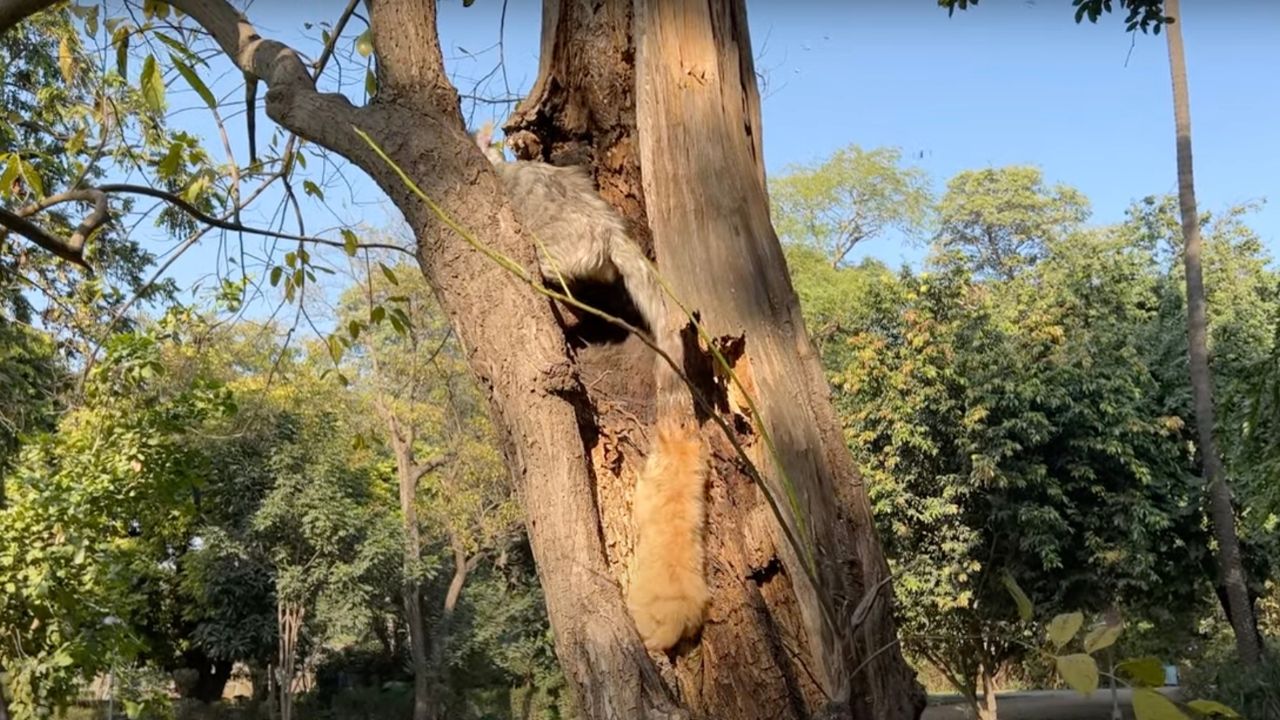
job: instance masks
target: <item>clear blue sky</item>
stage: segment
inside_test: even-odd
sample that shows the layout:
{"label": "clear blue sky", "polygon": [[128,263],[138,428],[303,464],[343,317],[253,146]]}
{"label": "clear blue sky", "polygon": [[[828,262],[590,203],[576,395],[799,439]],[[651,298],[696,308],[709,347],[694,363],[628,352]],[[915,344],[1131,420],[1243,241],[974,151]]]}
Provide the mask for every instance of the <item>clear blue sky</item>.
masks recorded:
{"label": "clear blue sky", "polygon": [[[908,159],[930,173],[939,189],[951,175],[963,169],[1010,164],[1037,164],[1050,181],[1075,185],[1091,199],[1098,224],[1119,220],[1132,199],[1176,190],[1170,85],[1164,37],[1125,34],[1121,17],[1103,17],[1097,25],[1075,25],[1068,0],[989,1],[951,17],[931,0],[748,0],[757,70],[763,74],[764,151],[769,174],[778,175],[789,163],[817,161],[845,144],[899,146]],[[1202,210],[1254,199],[1273,200],[1250,220],[1274,255],[1280,255],[1280,144],[1280,3],[1263,0],[1184,2],[1198,193]],[[449,66],[459,88],[465,92],[495,66],[501,1],[478,0],[468,9],[458,0],[441,0],[441,34]],[[481,89],[488,95],[525,92],[536,75],[540,10],[534,0],[510,0],[504,34],[505,75],[493,74]],[[263,34],[304,46],[302,22],[336,17],[342,4],[333,0],[303,7],[274,0],[258,0],[248,12]],[[385,226],[388,217],[378,191],[361,175],[355,185],[354,201],[339,210],[338,218]],[[867,244],[861,251],[893,264],[919,259],[923,251],[892,240]],[[184,262],[180,276],[208,269],[216,246],[212,244]],[[259,122],[259,143],[265,142],[272,124],[264,116]],[[481,107],[473,118],[476,124],[497,112]],[[312,224],[333,225],[333,215]]]}

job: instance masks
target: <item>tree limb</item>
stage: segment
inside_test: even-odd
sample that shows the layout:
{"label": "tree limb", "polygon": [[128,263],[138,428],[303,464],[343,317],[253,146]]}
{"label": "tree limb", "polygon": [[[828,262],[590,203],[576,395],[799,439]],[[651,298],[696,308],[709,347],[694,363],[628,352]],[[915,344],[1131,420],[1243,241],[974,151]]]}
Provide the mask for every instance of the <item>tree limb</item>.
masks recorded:
{"label": "tree limb", "polygon": [[0,225],[26,238],[37,246],[41,247],[59,257],[75,264],[91,272],[91,269],[81,254],[82,247],[57,238],[19,214],[0,207]]}
{"label": "tree limb", "polygon": [[0,0],[0,35],[27,17],[55,4],[55,0]]}
{"label": "tree limb", "polygon": [[427,474],[438,469],[443,466],[452,462],[455,458],[454,452],[448,452],[440,456],[432,459],[423,463],[419,463],[414,465],[411,471],[412,482],[416,485]]}

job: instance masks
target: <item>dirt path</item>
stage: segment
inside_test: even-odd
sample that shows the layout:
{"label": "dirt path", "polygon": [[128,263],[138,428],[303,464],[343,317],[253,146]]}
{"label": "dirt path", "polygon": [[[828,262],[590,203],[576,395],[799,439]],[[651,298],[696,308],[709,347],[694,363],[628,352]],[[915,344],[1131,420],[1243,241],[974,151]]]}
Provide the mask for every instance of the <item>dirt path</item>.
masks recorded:
{"label": "dirt path", "polygon": [[[1072,691],[1040,691],[1003,693],[997,694],[999,720],[1111,720],[1111,699],[1109,690],[1100,690],[1088,698]],[[924,713],[922,720],[968,720],[971,716],[960,698],[955,696],[931,698],[931,704]],[[1118,694],[1124,718],[1129,720],[1133,717],[1130,707],[1131,691],[1119,689]],[[1177,688],[1169,688],[1160,691],[1172,699],[1177,699]]]}

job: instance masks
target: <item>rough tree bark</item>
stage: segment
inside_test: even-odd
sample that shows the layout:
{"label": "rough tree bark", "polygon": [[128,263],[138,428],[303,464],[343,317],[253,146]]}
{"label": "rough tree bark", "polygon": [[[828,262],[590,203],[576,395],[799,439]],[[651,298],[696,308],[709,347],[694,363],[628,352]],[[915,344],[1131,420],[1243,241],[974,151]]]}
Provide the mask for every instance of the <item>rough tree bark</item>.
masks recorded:
{"label": "rough tree bark", "polygon": [[[521,500],[561,664],[589,718],[904,718],[918,716],[923,698],[895,644],[884,561],[871,523],[868,502],[835,418],[820,365],[810,346],[768,214],[760,140],[759,106],[742,0],[682,1],[580,2],[549,0],[543,72],[532,104],[538,137],[571,140],[581,159],[593,158],[605,194],[631,217],[651,227],[660,268],[682,298],[700,311],[756,398],[799,500],[786,519],[813,555],[814,583],[785,542],[759,491],[715,432],[707,432],[717,463],[710,489],[708,567],[715,596],[702,638],[670,659],[648,657],[626,611],[619,583],[630,546],[625,507],[644,430],[643,388],[621,386],[617,395],[604,392],[600,360],[615,351],[639,367],[653,361],[631,339],[618,346],[594,344],[578,329],[565,334],[551,305],[451,230],[354,131],[360,127],[444,212],[494,250],[533,270],[534,242],[524,237],[492,170],[463,128],[457,94],[445,78],[433,0],[373,0],[368,13],[378,64],[378,93],[368,106],[356,107],[344,96],[319,93],[306,67],[289,47],[262,37],[226,0],[171,0],[171,4],[203,27],[240,69],[266,84],[265,113],[280,126],[345,157],[376,181],[415,230],[420,263],[484,390]],[[699,366],[698,383],[732,422],[777,494],[778,480],[740,395]],[[0,0],[0,30],[53,0]],[[550,145],[542,156],[558,161],[572,158]]]}
{"label": "rough tree bark", "polygon": [[1208,350],[1206,301],[1202,270],[1200,224],[1195,196],[1188,85],[1181,27],[1179,0],[1165,0],[1165,13],[1176,21],[1165,25],[1170,64],[1175,115],[1177,172],[1186,282],[1190,377],[1203,473],[1210,500],[1212,525],[1218,546],[1219,583],[1226,588],[1228,618],[1233,628],[1238,654],[1242,663],[1252,665],[1258,662],[1260,654],[1257,626],[1242,560],[1230,487],[1214,436],[1215,414]]}

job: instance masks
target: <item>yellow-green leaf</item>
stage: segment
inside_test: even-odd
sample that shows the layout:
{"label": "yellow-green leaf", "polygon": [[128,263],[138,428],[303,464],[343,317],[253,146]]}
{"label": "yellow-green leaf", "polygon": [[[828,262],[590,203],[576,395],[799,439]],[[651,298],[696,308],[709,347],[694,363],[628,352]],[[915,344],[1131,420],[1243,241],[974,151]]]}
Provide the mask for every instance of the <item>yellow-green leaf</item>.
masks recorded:
{"label": "yellow-green leaf", "polygon": [[1047,637],[1056,648],[1060,648],[1072,639],[1079,630],[1083,623],[1083,615],[1079,612],[1058,615],[1047,625]]}
{"label": "yellow-green leaf", "polygon": [[167,153],[157,165],[157,170],[162,177],[168,178],[176,176],[182,164],[184,145],[180,142],[172,142]]}
{"label": "yellow-green leaf", "polygon": [[344,228],[340,231],[344,241],[344,249],[347,255],[354,257],[358,250],[358,239],[354,232],[349,229]]}
{"label": "yellow-green leaf", "polygon": [[117,72],[123,78],[127,78],[128,62],[128,52],[130,41],[130,26],[127,24],[121,24],[116,27],[112,34],[112,43],[116,50]]}
{"label": "yellow-green leaf", "polygon": [[170,57],[176,68],[181,75],[206,104],[211,109],[216,107],[216,99],[208,87],[199,77],[190,66],[178,59],[175,55],[171,54]]}
{"label": "yellow-green leaf", "polygon": [[20,175],[21,171],[20,166],[20,160],[16,154],[9,154],[6,166],[2,174],[0,174],[0,196],[10,195],[13,191],[13,185]]}
{"label": "yellow-green leaf", "polygon": [[1118,664],[1117,669],[1137,685],[1154,686],[1159,686],[1163,684],[1165,677],[1163,664],[1159,658],[1148,656],[1134,659],[1127,659]]}
{"label": "yellow-green leaf", "polygon": [[324,197],[323,191],[320,188],[316,183],[310,180],[304,180],[303,185],[305,194],[316,197],[323,201]]}
{"label": "yellow-green leaf", "polygon": [[84,18],[86,34],[90,36],[96,35],[98,30],[99,14],[100,6],[96,5],[87,6]]}
{"label": "yellow-green leaf", "polygon": [[1181,711],[1174,703],[1159,693],[1149,688],[1135,688],[1133,695],[1133,707],[1136,720],[1189,720],[1186,714]]}
{"label": "yellow-green leaf", "polygon": [[73,55],[68,38],[64,37],[59,41],[58,62],[60,71],[64,81],[69,85],[74,81],[75,72]]}
{"label": "yellow-green leaf", "polygon": [[1187,703],[1187,706],[1197,714],[1210,717],[1242,718],[1239,714],[1229,707],[1220,703],[1208,700],[1194,700]]}
{"label": "yellow-green leaf", "polygon": [[355,39],[355,48],[359,55],[363,57],[369,57],[373,51],[372,39],[370,30],[366,30]]}
{"label": "yellow-green leaf", "polygon": [[1086,635],[1083,642],[1085,651],[1091,653],[1109,647],[1115,643],[1123,629],[1123,622],[1118,622],[1114,624],[1106,624],[1092,628]]}
{"label": "yellow-green leaf", "polygon": [[377,80],[375,75],[370,68],[366,72],[365,85],[366,95],[371,98],[376,94],[377,88]]}
{"label": "yellow-green leaf", "polygon": [[1083,653],[1054,657],[1058,673],[1071,688],[1086,695],[1090,694],[1097,689],[1099,682],[1099,673],[1096,663],[1092,657]]}
{"label": "yellow-green leaf", "polygon": [[45,195],[43,185],[39,173],[33,165],[23,159],[20,163],[22,176],[32,194],[39,198],[43,198]]}
{"label": "yellow-green leaf", "polygon": [[1015,601],[1020,619],[1025,622],[1029,621],[1033,618],[1034,609],[1033,604],[1008,571],[1002,572],[1002,581],[1008,591]]}
{"label": "yellow-green leaf", "polygon": [[390,284],[398,286],[399,282],[394,272],[383,263],[379,263],[379,267]]}
{"label": "yellow-green leaf", "polygon": [[149,55],[145,59],[140,80],[142,93],[147,104],[153,111],[159,112],[163,111],[165,88],[162,74],[153,56]]}

